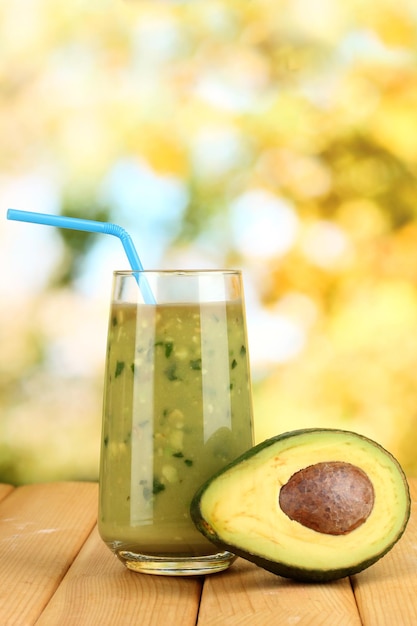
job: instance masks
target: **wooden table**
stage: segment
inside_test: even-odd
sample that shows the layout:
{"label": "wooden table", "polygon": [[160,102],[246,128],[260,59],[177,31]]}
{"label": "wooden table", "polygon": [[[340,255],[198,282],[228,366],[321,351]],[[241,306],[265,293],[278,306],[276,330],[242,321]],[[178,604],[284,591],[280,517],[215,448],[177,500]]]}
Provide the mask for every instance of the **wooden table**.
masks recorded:
{"label": "wooden table", "polygon": [[389,554],[372,567],[356,576],[325,584],[301,584],[275,576],[239,558],[228,571],[205,577],[170,577],[143,575],[128,571],[101,541],[96,528],[97,504],[97,485],[92,483],[58,483],[29,485],[16,488],[0,484],[0,624],[22,626],[35,624],[39,626],[138,625],[172,626],[285,625],[334,626],[366,624],[370,626],[417,626],[417,478],[409,481],[413,499],[412,516],[404,536]]}

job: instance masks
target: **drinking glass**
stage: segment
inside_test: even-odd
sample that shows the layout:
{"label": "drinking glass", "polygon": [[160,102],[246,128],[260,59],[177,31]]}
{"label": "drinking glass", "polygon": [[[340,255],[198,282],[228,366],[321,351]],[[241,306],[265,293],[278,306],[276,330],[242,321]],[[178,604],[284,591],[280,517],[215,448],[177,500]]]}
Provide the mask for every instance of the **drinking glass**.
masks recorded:
{"label": "drinking glass", "polygon": [[[197,531],[191,519],[189,509],[192,497],[201,484],[223,467],[252,446],[252,405],[245,312],[241,272],[233,270],[188,271],[131,271],[115,272],[109,321],[104,398],[100,470],[99,531],[103,540],[128,568],[138,572],[171,575],[196,575],[222,571],[236,558],[230,552],[221,552]],[[143,297],[143,293],[152,293],[152,301]]]}

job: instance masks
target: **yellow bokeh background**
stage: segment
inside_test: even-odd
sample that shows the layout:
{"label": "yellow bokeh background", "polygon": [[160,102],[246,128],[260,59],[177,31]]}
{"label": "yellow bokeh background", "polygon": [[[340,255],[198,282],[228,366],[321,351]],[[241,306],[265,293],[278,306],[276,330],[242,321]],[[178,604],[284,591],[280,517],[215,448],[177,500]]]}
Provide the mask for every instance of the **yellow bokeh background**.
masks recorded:
{"label": "yellow bokeh background", "polygon": [[410,0],[359,3],[355,0],[178,0],[97,0],[88,2],[56,0],[18,0],[0,3],[0,36],[3,48],[0,75],[0,250],[2,265],[0,284],[0,480],[20,483],[59,478],[97,479],[102,387],[111,270],[126,267],[123,251],[111,242],[6,221],[7,207],[52,212],[120,223],[133,235],[147,267],[240,267],[244,275],[253,384],[255,434],[257,441],[294,428],[333,427],[355,430],[377,440],[398,458],[409,476],[417,473],[417,147],[417,14]]}

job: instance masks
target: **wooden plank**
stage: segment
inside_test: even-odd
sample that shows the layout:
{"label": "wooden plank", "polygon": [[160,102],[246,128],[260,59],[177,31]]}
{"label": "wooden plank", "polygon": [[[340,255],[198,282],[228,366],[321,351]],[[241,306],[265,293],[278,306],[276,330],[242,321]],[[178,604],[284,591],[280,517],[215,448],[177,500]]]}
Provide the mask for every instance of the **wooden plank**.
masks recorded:
{"label": "wooden plank", "polygon": [[99,537],[97,529],[94,530],[36,625],[37,626],[54,626],[65,623],[65,626],[97,626],[111,626],[115,624],[149,626],[195,626],[197,617],[202,584],[202,578],[192,577],[170,577],[141,574],[129,571],[111,552]]}
{"label": "wooden plank", "polygon": [[0,483],[0,501],[4,499],[14,488],[13,486],[8,484]]}
{"label": "wooden plank", "polygon": [[63,577],[96,522],[97,510],[97,485],[90,483],[57,483],[51,484],[28,485],[16,488],[0,504],[0,624],[23,626],[34,624]]}
{"label": "wooden plank", "polygon": [[239,558],[234,565],[226,572],[207,577],[203,591],[198,622],[198,626],[266,626],[280,624],[295,624],[317,626],[357,626],[361,624],[349,579],[345,579],[325,584],[304,584],[282,578],[265,571]]}
{"label": "wooden plank", "polygon": [[356,597],[360,614],[365,625],[374,626],[391,626],[396,623],[405,626],[415,626],[417,622],[417,478],[409,480],[412,499],[412,510],[410,520],[403,536],[390,552],[374,565],[352,578],[353,589]]}
{"label": "wooden plank", "polygon": [[150,576],[129,572],[111,553],[99,537],[95,525],[97,510],[97,485],[85,483],[64,483],[15,487],[0,485],[0,624],[6,626],[54,626],[61,623],[67,626],[89,625],[138,624],[142,626],[194,626],[198,617],[198,626],[266,626],[279,623],[318,626],[358,626],[362,623],[369,626],[416,625],[417,621],[417,479],[410,479],[413,504],[411,517],[406,533],[394,549],[378,563],[352,578],[354,596],[348,579],[320,585],[298,583],[275,576],[241,559],[226,572],[206,577],[199,610],[202,579]]}

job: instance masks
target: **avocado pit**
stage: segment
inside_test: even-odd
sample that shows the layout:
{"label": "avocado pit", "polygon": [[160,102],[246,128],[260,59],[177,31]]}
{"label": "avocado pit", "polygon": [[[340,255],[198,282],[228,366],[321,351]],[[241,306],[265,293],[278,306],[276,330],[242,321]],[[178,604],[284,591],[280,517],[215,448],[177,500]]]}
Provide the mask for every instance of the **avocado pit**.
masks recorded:
{"label": "avocado pit", "polygon": [[286,484],[281,487],[279,497],[279,505],[282,511],[291,519],[298,522],[304,526],[320,533],[331,535],[343,535],[349,533],[363,524],[373,510],[375,497],[373,485],[366,473],[358,467],[350,463],[339,461],[316,463],[300,470],[293,474]]}

